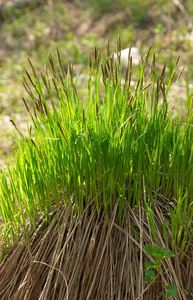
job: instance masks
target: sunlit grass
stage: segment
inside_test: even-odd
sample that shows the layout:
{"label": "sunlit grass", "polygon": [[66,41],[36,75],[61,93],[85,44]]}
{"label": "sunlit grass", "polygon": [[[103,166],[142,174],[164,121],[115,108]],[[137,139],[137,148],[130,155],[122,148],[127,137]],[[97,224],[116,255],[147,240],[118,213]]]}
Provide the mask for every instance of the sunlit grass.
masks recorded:
{"label": "sunlit grass", "polygon": [[[17,131],[17,141],[18,149],[11,163],[0,175],[0,211],[3,221],[2,238],[5,246],[10,237],[14,240],[18,238],[22,227],[26,237],[31,226],[35,228],[39,214],[44,214],[48,225],[50,221],[49,213],[53,205],[69,204],[74,207],[74,211],[78,214],[82,212],[88,204],[104,209],[107,221],[117,199],[119,203],[117,220],[120,221],[128,205],[134,207],[144,201],[147,211],[153,237],[156,242],[156,235],[152,216],[155,202],[162,201],[164,206],[170,207],[171,213],[164,218],[171,219],[172,248],[179,247],[182,252],[186,250],[192,238],[188,232],[192,225],[193,209],[192,205],[193,201],[192,185],[193,179],[193,140],[192,110],[188,111],[187,120],[173,120],[168,105],[167,98],[172,79],[165,83],[165,67],[157,80],[154,73],[155,57],[147,64],[149,54],[143,59],[135,86],[131,86],[132,76],[132,59],[129,58],[127,71],[124,82],[121,78],[121,67],[118,59],[116,64],[111,56],[107,44],[107,59],[100,59],[99,51],[95,50],[94,58],[89,60],[89,68],[88,91],[86,99],[79,98],[74,82],[73,68],[70,64],[67,76],[64,74],[62,60],[58,51],[58,65],[54,64],[51,56],[49,56],[50,68],[47,72],[38,74],[31,63],[32,74],[27,73],[24,85],[33,103],[32,107],[27,100],[23,100],[32,122],[33,126],[28,128],[28,137],[24,136],[20,129],[13,123]],[[117,47],[117,53],[119,54],[120,43],[118,38]],[[166,240],[166,233],[163,226],[163,234]]]}

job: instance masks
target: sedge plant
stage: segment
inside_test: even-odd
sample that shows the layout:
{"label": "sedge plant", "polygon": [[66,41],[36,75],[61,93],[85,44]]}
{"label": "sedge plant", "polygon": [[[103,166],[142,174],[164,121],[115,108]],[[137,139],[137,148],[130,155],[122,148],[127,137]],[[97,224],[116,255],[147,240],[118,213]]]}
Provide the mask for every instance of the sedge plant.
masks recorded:
{"label": "sedge plant", "polygon": [[[143,201],[145,193],[147,203],[152,210],[155,202],[163,194],[165,199],[177,199],[171,209],[177,212],[178,220],[172,230],[172,251],[176,247],[180,248],[182,252],[188,249],[184,239],[190,240],[189,232],[192,227],[193,207],[193,194],[192,190],[193,174],[192,170],[193,162],[193,142],[192,111],[189,111],[186,121],[172,119],[172,113],[167,100],[169,88],[172,84],[173,74],[170,81],[165,83],[166,66],[161,73],[157,74],[155,64],[155,55],[151,55],[149,51],[142,61],[137,78],[132,69],[132,58],[128,55],[128,66],[123,79],[120,56],[121,46],[119,36],[117,42],[117,62],[110,53],[108,42],[106,48],[106,58],[100,58],[100,51],[95,49],[94,57],[89,59],[87,96],[79,97],[79,92],[75,84],[75,76],[72,63],[66,75],[64,71],[61,54],[57,50],[58,64],[54,62],[50,53],[49,58],[50,64],[44,72],[38,74],[29,59],[29,63],[31,71],[27,70],[23,82],[28,94],[23,100],[31,120],[27,136],[19,129],[16,123],[12,120],[16,130],[17,148],[9,165],[5,160],[5,167],[0,174],[0,213],[4,225],[0,232],[5,247],[8,242],[17,240],[22,232],[27,239],[31,228],[36,228],[39,215],[44,215],[47,225],[51,218],[49,213],[54,205],[70,205],[75,213],[80,214],[88,205],[97,207],[98,212],[103,208],[107,223],[109,215],[117,201],[119,202],[117,218],[120,222],[127,206],[133,207]],[[169,205],[169,201],[165,200],[164,205]],[[172,218],[172,213],[165,217]]]}

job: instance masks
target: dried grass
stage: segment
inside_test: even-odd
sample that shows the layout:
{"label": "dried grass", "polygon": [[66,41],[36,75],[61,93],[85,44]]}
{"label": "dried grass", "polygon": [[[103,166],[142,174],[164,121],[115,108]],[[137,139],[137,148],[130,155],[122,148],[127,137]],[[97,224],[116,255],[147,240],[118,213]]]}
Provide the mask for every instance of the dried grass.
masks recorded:
{"label": "dried grass", "polygon": [[[144,263],[149,257],[141,245],[153,243],[146,214],[143,208],[127,208],[121,225],[117,223],[117,203],[107,225],[102,210],[99,215],[95,208],[86,211],[78,218],[74,217],[70,209],[63,206],[52,211],[53,218],[51,224],[45,229],[45,221],[41,219],[37,230],[31,233],[31,245],[26,245],[23,240],[11,247],[0,267],[0,299],[5,300],[9,299],[46,300],[64,299],[69,300],[87,300],[100,299],[117,300],[132,299],[139,300],[146,299],[150,300],[156,299],[155,281],[149,285],[143,285]],[[193,261],[187,256],[180,264],[178,252],[175,257],[164,261],[161,275],[162,289],[168,284],[175,284],[178,289],[178,299],[193,299],[192,273]],[[164,247],[165,243],[162,236],[163,208],[162,204],[157,202],[154,209],[154,215],[159,245]],[[131,230],[131,224],[141,237],[139,243]],[[171,237],[169,221],[167,222],[168,230],[168,241]],[[193,247],[190,247],[188,255],[193,258]],[[59,230],[57,215],[59,215],[60,230]]]}

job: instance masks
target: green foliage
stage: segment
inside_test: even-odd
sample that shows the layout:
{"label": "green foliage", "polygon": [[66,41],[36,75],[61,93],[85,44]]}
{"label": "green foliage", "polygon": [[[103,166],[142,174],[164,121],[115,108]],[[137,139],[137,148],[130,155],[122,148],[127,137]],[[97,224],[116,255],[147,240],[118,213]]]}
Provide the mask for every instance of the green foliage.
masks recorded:
{"label": "green foliage", "polygon": [[[148,261],[144,264],[146,265],[145,274],[145,279],[142,283],[146,284],[152,282],[156,276],[154,271],[150,269],[155,269],[157,272],[158,279],[157,286],[157,291],[158,299],[160,299],[160,276],[161,270],[162,260],[175,256],[173,252],[169,249],[166,248],[149,245],[144,245],[143,247],[149,255],[155,258],[156,262],[150,261]],[[177,296],[177,289],[175,285],[167,285],[166,290],[163,291],[163,296],[169,298],[175,296]]]}
{"label": "green foliage", "polygon": [[169,249],[160,247],[156,247],[151,245],[145,245],[144,247],[146,251],[149,255],[154,257],[155,258],[157,262],[161,262],[162,260],[170,257],[174,257],[175,256],[173,252]]}
{"label": "green foliage", "polygon": [[152,281],[155,277],[155,272],[152,270],[147,270],[146,268],[145,273],[145,280],[141,282],[145,284],[148,283],[152,282]]}
{"label": "green foliage", "polygon": [[175,285],[169,285],[167,286],[165,291],[163,291],[163,296],[168,298],[168,299],[172,297],[176,297],[177,295],[177,289]]}
{"label": "green foliage", "polygon": [[145,264],[147,269],[155,268],[156,269],[161,267],[161,263],[159,262],[153,263],[155,262],[149,261],[148,260]]}

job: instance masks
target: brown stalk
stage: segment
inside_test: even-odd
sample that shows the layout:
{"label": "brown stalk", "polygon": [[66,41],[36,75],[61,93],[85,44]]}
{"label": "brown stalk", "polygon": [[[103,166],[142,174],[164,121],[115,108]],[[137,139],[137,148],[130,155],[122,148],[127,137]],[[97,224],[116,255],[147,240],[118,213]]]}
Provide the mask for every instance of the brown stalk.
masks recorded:
{"label": "brown stalk", "polygon": [[19,129],[16,125],[14,121],[11,119],[10,120],[10,121],[13,125],[21,137],[23,135],[21,131],[20,129],[19,131]]}
{"label": "brown stalk", "polygon": [[105,45],[106,54],[107,60],[110,56],[110,52],[109,43],[109,38],[107,41],[106,47]]}
{"label": "brown stalk", "polygon": [[[45,219],[40,217],[35,230],[30,228],[30,248],[25,243],[22,237],[20,243],[9,247],[6,257],[0,266],[0,299],[4,300],[11,299],[25,299],[32,300],[41,298],[49,300],[54,299],[60,299],[77,300],[81,299],[96,300],[101,299],[108,300],[115,299],[120,300],[124,299],[147,300],[154,299],[156,294],[155,283],[142,287],[141,278],[144,268],[144,261],[148,258],[140,244],[152,244],[151,230],[147,221],[147,216],[143,206],[132,208],[126,207],[121,223],[117,223],[116,218],[117,206],[109,217],[108,225],[107,227],[103,211],[98,212],[93,206],[89,214],[87,208],[77,219],[69,205],[65,206],[63,198],[60,207],[53,207],[51,214],[51,222],[45,231]],[[163,261],[160,284],[160,291],[168,284],[174,284],[178,287],[178,300],[191,300],[193,291],[192,282],[192,264],[190,258],[193,254],[193,248],[191,245],[188,256],[184,258],[183,262],[179,262],[178,254],[174,258]],[[154,209],[154,219],[156,228],[158,244],[164,247],[165,243],[162,232],[163,216],[163,205],[162,201],[156,201]],[[167,222],[168,241],[171,241],[171,225],[168,217]],[[132,228],[142,237],[141,243],[137,240]],[[164,204],[164,214],[169,214],[168,208]],[[58,221],[61,229],[58,232]],[[182,277],[178,276],[180,271]]]}
{"label": "brown stalk", "polygon": [[23,81],[22,82],[25,89],[31,98],[33,99],[33,94],[30,87],[29,86],[25,77],[23,77]]}
{"label": "brown stalk", "polygon": [[60,69],[62,73],[63,78],[65,78],[64,69],[62,65],[61,57],[59,51],[58,47],[56,50],[57,50],[57,55]]}
{"label": "brown stalk", "polygon": [[59,74],[59,77],[62,84],[63,90],[63,91],[65,94],[67,98],[67,93],[66,88],[64,84],[63,77],[62,78],[61,74]]}
{"label": "brown stalk", "polygon": [[127,98],[130,98],[130,91],[131,83],[132,69],[132,57],[130,57],[129,65],[129,69],[127,70],[129,70],[128,79],[127,94]]}
{"label": "brown stalk", "polygon": [[57,124],[66,142],[69,147],[69,145],[68,141],[63,131],[59,122],[57,120]]}
{"label": "brown stalk", "polygon": [[29,57],[27,57],[29,63],[33,73],[34,76],[37,80],[37,75],[34,67],[33,66],[33,65]]}
{"label": "brown stalk", "polygon": [[54,64],[53,59],[51,54],[49,54],[48,57],[51,67],[54,77],[56,77],[56,72]]}
{"label": "brown stalk", "polygon": [[99,117],[98,110],[98,106],[96,102],[96,113],[98,124],[99,122]]}
{"label": "brown stalk", "polygon": [[30,111],[25,99],[22,97],[22,99],[27,110],[30,116]]}
{"label": "brown stalk", "polygon": [[40,155],[38,149],[33,139],[31,137],[31,141],[36,150],[36,151],[39,157]]}
{"label": "brown stalk", "polygon": [[52,80],[55,90],[56,90],[57,98],[60,99],[59,91],[56,83],[55,78],[52,78]]}

